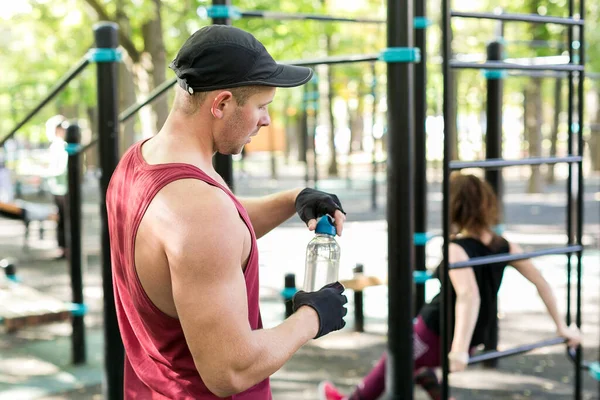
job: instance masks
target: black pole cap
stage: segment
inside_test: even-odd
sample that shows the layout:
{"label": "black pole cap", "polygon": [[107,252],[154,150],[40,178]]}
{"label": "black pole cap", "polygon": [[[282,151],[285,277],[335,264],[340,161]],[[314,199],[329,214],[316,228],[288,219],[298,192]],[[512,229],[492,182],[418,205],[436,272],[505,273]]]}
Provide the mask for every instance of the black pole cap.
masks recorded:
{"label": "black pole cap", "polygon": [[359,263],[358,262],[354,268],[353,267],[353,272],[356,273],[362,273],[364,272],[364,268],[363,264]]}
{"label": "black pole cap", "polygon": [[285,288],[294,288],[296,287],[295,278],[295,274],[286,274],[285,277]]}
{"label": "black pole cap", "polygon": [[81,140],[81,130],[79,126],[75,123],[74,123],[72,124],[71,124],[67,127],[65,137],[65,141],[70,144],[80,144]]}
{"label": "black pole cap", "polygon": [[0,268],[4,269],[6,276],[12,276],[16,275],[16,269],[17,263],[15,259],[11,258],[6,258],[1,260],[0,261]]}
{"label": "black pole cap", "polygon": [[95,24],[93,28],[96,46],[98,48],[118,48],[118,24],[111,22],[103,22],[105,21]]}

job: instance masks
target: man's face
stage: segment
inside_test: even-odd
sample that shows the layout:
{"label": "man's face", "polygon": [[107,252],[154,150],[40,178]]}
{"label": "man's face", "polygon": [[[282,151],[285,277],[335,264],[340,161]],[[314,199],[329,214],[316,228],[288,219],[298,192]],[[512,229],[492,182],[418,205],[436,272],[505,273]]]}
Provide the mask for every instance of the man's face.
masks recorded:
{"label": "man's face", "polygon": [[269,125],[271,121],[268,110],[268,106],[272,101],[275,95],[276,89],[267,87],[249,98],[244,105],[239,106],[235,100],[233,102],[234,107],[231,112],[224,121],[224,127],[220,139],[217,143],[217,151],[223,154],[239,154],[245,145],[251,141],[251,137],[257,135],[261,127]]}

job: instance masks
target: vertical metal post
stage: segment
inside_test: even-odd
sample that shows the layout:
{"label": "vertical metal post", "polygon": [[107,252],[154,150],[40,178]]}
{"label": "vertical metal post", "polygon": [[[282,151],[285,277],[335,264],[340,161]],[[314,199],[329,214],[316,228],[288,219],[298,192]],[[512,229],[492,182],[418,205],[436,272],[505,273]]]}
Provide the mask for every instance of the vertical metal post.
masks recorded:
{"label": "vertical metal post", "polygon": [[374,212],[377,208],[377,194],[378,190],[377,185],[377,175],[378,167],[377,169],[376,148],[375,127],[377,111],[377,87],[376,64],[371,62],[371,72],[372,76],[371,93],[373,101],[372,114],[371,131],[371,135],[373,140],[372,157],[372,169],[371,202],[371,207]]}
{"label": "vertical metal post", "polygon": [[301,152],[302,161],[304,162],[305,170],[305,186],[308,187],[310,180],[310,176],[308,159],[309,141],[309,131],[307,102],[307,98],[309,89],[307,84],[303,86],[303,92],[302,113],[301,118],[302,140],[299,151]]}
{"label": "vertical metal post", "polygon": [[[503,96],[503,88],[502,71],[486,71],[487,87],[487,100],[486,109],[487,117],[486,140],[486,159],[498,158],[502,158],[502,118]],[[502,170],[485,170],[485,179],[491,185],[495,192],[498,199],[499,215],[503,216],[503,203],[502,199],[503,193],[503,184]],[[499,61],[503,59],[502,54],[502,43],[495,41],[487,45],[487,57],[488,61]]]}
{"label": "vertical metal post", "polygon": [[[112,175],[119,161],[118,140],[119,125],[118,110],[118,71],[116,62],[98,62],[97,67],[97,93],[98,115],[99,158],[102,173],[100,179],[100,210],[102,218],[101,236],[102,240],[102,260],[104,321],[105,349],[105,397],[109,400],[121,400],[123,396],[124,351],[116,316],[112,278],[112,270],[109,232],[106,205],[106,192]],[[116,49],[118,45],[118,26],[114,23],[105,22],[97,24],[94,28],[96,47],[101,48]]]}
{"label": "vertical metal post", "polygon": [[[502,129],[503,97],[503,75],[504,71],[486,71],[487,86],[486,119],[487,126],[486,131],[486,159],[502,158],[502,147],[503,133]],[[498,214],[500,218],[503,218],[503,182],[502,169],[485,171],[485,179],[492,187],[497,197]],[[484,343],[486,351],[496,351],[498,343],[498,326],[497,309],[492,311],[490,318],[490,329]],[[503,58],[503,47],[500,41],[495,41],[488,44],[487,49],[487,59],[490,61],[501,61]],[[498,363],[497,359],[485,361],[484,365],[490,367],[496,367]]]}
{"label": "vertical metal post", "polygon": [[[397,400],[413,400],[413,349],[412,296],[414,255],[413,182],[413,146],[414,124],[413,63],[387,63],[388,133],[387,205],[388,239],[388,299],[389,303],[388,324],[388,353],[386,373],[386,398]],[[387,42],[389,48],[413,48],[413,7],[412,0],[388,0],[387,20],[394,22],[387,24]]]}
{"label": "vertical metal post", "polygon": [[317,129],[319,120],[319,105],[320,93],[319,89],[318,76],[315,69],[315,75],[310,83],[312,91],[310,96],[312,104],[314,105],[314,112],[312,120],[313,124],[311,126],[312,135],[311,136],[312,140],[313,162],[313,172],[314,188],[318,188],[318,158],[316,146],[317,145],[316,140]]}
{"label": "vertical metal post", "polygon": [[[217,173],[219,173],[224,180],[227,184],[231,191],[234,191],[233,169],[232,156],[230,155],[225,155],[218,153],[216,153],[213,159],[213,164]],[[231,25],[231,18],[213,18],[212,20],[213,24],[224,25]],[[213,0],[212,4],[222,6],[231,6],[231,0]]]}
{"label": "vertical metal post", "polygon": [[[415,231],[419,233],[427,233],[427,172],[426,139],[427,98],[426,93],[427,84],[426,79],[426,31],[425,27],[415,30],[415,47],[419,48],[421,53],[421,62],[415,65],[415,89],[414,93],[415,101],[415,187],[415,201],[414,205]],[[415,270],[426,271],[426,241],[416,244],[415,253]],[[414,315],[416,315],[425,303],[425,284],[415,284],[415,300]],[[414,0],[415,17],[426,18],[426,0]]]}
{"label": "vertical metal post", "polygon": [[442,372],[442,399],[448,399],[449,393],[448,375],[449,371],[448,355],[450,347],[450,333],[449,329],[451,318],[451,292],[449,286],[449,267],[448,254],[450,227],[449,214],[449,178],[450,172],[449,165],[452,155],[453,134],[455,130],[448,123],[454,120],[453,92],[452,87],[453,81],[451,74],[450,62],[452,57],[451,45],[452,31],[451,33],[450,0],[442,0],[442,48],[443,102],[444,136],[443,175],[442,185],[443,193],[442,219],[443,237],[443,255],[441,281],[442,304],[441,323],[441,335],[442,339],[441,348]]}
{"label": "vertical metal post", "polygon": [[293,313],[293,302],[292,300],[297,290],[296,288],[295,275],[291,273],[285,275],[284,280],[284,288],[283,295],[285,307],[285,318],[290,317]]}
{"label": "vertical metal post", "polygon": [[72,359],[74,364],[81,364],[86,362],[84,311],[83,279],[82,272],[82,240],[81,223],[82,209],[81,190],[82,168],[82,156],[78,149],[81,141],[81,132],[78,124],[70,124],[66,131],[67,150],[69,154],[67,171],[68,179],[68,194],[66,198],[67,221],[66,226],[67,231],[68,257],[71,279],[72,301],[77,308],[72,318]]}
{"label": "vertical metal post", "polygon": [[[584,103],[585,95],[584,91],[585,77],[585,71],[578,72],[578,121],[577,140],[578,155],[583,158],[584,150],[583,130],[584,122]],[[576,241],[578,245],[582,246],[584,204],[583,197],[584,193],[583,162],[579,161],[577,165],[577,176],[578,180],[577,189],[577,225]],[[582,289],[581,285],[582,273],[582,250],[577,252],[577,269],[576,322],[577,327],[581,328],[582,322],[582,315],[581,311],[582,301]],[[578,346],[576,354],[575,365],[576,369],[575,376],[575,383],[576,387],[575,396],[575,400],[580,400],[582,397],[582,363],[583,353],[582,346]],[[585,65],[585,53],[584,26],[580,26],[578,30],[579,36],[579,63],[583,68]],[[585,0],[580,0],[579,5],[579,16],[583,19],[585,15]]]}
{"label": "vertical metal post", "polygon": [[[364,299],[362,290],[354,290],[354,308],[355,330],[357,332],[364,332]],[[357,278],[363,275],[364,271],[364,268],[362,264],[358,264],[353,268],[354,277]]]}
{"label": "vertical metal post", "polygon": [[[568,155],[573,155],[573,105],[574,87],[573,72],[568,72],[568,95],[567,110],[568,121],[567,128],[568,136],[567,140],[568,150]],[[574,242],[573,231],[573,201],[572,182],[573,164],[569,163],[568,166],[567,189],[567,244],[571,244]],[[572,264],[571,263],[572,253],[567,253],[567,296],[566,319],[566,324],[571,325],[571,314],[572,281],[571,283]],[[569,62],[572,63],[574,58],[573,43],[573,27],[569,25],[568,32],[568,40]],[[573,0],[569,0],[569,16],[572,17],[574,10]]]}

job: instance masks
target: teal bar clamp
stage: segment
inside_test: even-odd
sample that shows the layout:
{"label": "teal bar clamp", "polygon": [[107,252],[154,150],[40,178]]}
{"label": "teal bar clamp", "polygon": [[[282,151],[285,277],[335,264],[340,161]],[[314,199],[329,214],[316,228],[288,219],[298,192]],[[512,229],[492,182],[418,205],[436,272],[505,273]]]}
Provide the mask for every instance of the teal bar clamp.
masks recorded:
{"label": "teal bar clamp", "polygon": [[87,305],[83,304],[75,303],[71,303],[70,305],[70,309],[72,316],[77,317],[81,317],[87,314],[88,309]]}
{"label": "teal bar clamp", "polygon": [[600,362],[594,362],[589,365],[589,372],[591,377],[598,381],[600,381]]}
{"label": "teal bar clamp", "polygon": [[500,70],[483,70],[482,72],[485,78],[486,79],[491,80],[495,80],[502,79],[506,77],[506,71]]}
{"label": "teal bar clamp", "polygon": [[94,48],[89,50],[88,55],[89,61],[98,63],[103,62],[122,62],[122,53],[118,49],[110,48]]}
{"label": "teal bar clamp", "polygon": [[282,297],[286,300],[291,300],[297,292],[298,290],[295,288],[284,288],[281,293]]}
{"label": "teal bar clamp", "polygon": [[65,149],[66,151],[70,156],[78,154],[82,146],[79,144],[72,143],[68,143],[65,145]]}
{"label": "teal bar clamp", "polygon": [[206,12],[208,17],[213,19],[216,18],[221,18],[240,19],[242,17],[240,10],[233,6],[221,5],[214,5],[206,8]]}
{"label": "teal bar clamp", "polygon": [[423,284],[427,281],[433,278],[433,273],[430,271],[420,271],[416,270],[414,271],[413,272],[413,278],[415,283],[418,284]]}
{"label": "teal bar clamp", "polygon": [[578,133],[579,131],[580,126],[579,123],[575,122],[573,124],[572,122],[571,129],[572,133]]}
{"label": "teal bar clamp", "polygon": [[430,26],[432,25],[432,21],[429,19],[425,17],[421,16],[416,16],[418,17],[414,17],[414,21],[413,24],[415,29],[425,29]]}
{"label": "teal bar clamp", "polygon": [[503,224],[498,224],[493,227],[493,231],[498,235],[503,235],[505,231],[505,225]]}
{"label": "teal bar clamp", "polygon": [[435,236],[432,233],[428,232],[415,232],[413,237],[414,243],[415,245],[420,246],[425,246],[428,241]]}
{"label": "teal bar clamp", "polygon": [[382,51],[379,59],[384,61],[388,63],[416,63],[420,62],[421,58],[421,53],[419,48],[394,47],[396,48],[388,48]]}

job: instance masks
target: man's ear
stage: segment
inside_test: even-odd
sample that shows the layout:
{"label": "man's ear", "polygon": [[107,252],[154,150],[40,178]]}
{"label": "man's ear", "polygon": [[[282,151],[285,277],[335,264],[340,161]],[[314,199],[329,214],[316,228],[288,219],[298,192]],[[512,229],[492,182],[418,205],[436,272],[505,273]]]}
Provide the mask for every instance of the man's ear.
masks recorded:
{"label": "man's ear", "polygon": [[230,91],[225,90],[223,91],[217,92],[213,99],[211,106],[211,113],[215,118],[219,119],[223,118],[226,107],[231,106],[234,100],[233,95]]}

